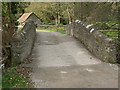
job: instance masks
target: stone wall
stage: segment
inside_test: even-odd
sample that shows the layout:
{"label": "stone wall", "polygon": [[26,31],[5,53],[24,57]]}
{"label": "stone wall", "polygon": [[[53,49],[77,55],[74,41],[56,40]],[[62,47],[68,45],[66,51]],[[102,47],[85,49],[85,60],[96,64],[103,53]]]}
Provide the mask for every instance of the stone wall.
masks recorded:
{"label": "stone wall", "polygon": [[27,58],[28,58],[31,52],[32,48],[34,44],[36,33],[36,27],[34,23],[34,22],[31,21],[31,22],[26,23],[25,25],[14,37],[11,48],[11,63],[13,66],[19,64],[20,63]]}
{"label": "stone wall", "polygon": [[67,34],[72,36],[76,38],[82,42],[87,48],[87,49],[97,57],[103,61],[108,62],[115,63],[116,61],[116,52],[117,54],[115,40],[107,37],[97,30],[92,26],[84,22],[82,22],[78,20],[76,20],[76,21],[72,23],[67,26]]}

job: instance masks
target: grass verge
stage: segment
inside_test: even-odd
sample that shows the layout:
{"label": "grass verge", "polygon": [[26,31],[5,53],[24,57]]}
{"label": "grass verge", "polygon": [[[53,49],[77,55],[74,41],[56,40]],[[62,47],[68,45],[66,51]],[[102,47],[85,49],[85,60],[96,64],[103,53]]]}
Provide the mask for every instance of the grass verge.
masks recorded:
{"label": "grass verge", "polygon": [[48,29],[37,29],[38,32],[39,30],[42,31],[53,31],[58,32],[64,34],[66,34],[66,31],[62,30],[54,30],[50,29],[52,30]]}
{"label": "grass verge", "polygon": [[26,73],[30,70],[25,69],[27,68],[21,67],[17,66],[19,67],[14,67],[8,68],[4,70],[3,69],[2,76],[2,87],[3,89],[8,88],[27,88],[31,85],[30,84],[29,82],[30,82],[28,73]]}

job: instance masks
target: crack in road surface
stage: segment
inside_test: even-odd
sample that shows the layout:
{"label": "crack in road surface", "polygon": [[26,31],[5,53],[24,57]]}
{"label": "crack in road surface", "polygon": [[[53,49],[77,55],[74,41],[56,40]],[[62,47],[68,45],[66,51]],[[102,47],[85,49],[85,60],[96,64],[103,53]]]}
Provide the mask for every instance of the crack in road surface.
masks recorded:
{"label": "crack in road surface", "polygon": [[37,31],[37,38],[34,49],[33,49],[31,58],[33,59],[32,63],[26,65],[26,67],[30,67],[33,68],[33,72],[31,74],[31,78],[34,83],[35,81],[34,87],[37,88],[117,88],[118,86],[118,67],[115,65],[113,65],[106,63],[101,62],[100,60],[93,55],[86,49],[85,48],[83,44],[82,44],[77,40],[67,35],[58,33],[58,32],[41,31]]}

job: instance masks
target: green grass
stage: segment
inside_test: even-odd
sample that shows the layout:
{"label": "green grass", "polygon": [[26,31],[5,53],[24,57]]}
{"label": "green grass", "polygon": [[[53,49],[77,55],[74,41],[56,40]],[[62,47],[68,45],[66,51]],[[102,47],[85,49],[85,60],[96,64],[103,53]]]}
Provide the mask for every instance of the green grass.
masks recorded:
{"label": "green grass", "polygon": [[118,32],[102,32],[102,33],[110,38],[117,39],[118,39]]}
{"label": "green grass", "polygon": [[38,32],[39,30],[42,31],[53,31],[58,32],[64,34],[66,34],[66,31],[61,30],[57,30],[51,29],[52,30],[48,29],[37,29]]}
{"label": "green grass", "polygon": [[64,29],[64,27],[59,27],[56,29]]}
{"label": "green grass", "polygon": [[11,88],[15,87],[20,88],[26,88],[27,86],[27,77],[26,77],[22,74],[20,74],[16,71],[17,67],[13,67],[8,70],[6,71],[3,71],[2,76],[2,88]]}

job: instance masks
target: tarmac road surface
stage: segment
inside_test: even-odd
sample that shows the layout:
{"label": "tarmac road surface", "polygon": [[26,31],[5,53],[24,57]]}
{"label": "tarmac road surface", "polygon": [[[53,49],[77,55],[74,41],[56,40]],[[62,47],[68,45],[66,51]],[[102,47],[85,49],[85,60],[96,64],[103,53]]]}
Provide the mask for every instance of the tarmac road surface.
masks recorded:
{"label": "tarmac road surface", "polygon": [[34,87],[37,88],[118,88],[118,69],[117,65],[116,65],[105,63],[100,60],[93,55],[86,49],[84,45],[74,38],[67,35],[56,32],[42,31],[37,31],[37,39],[35,45],[35,46],[32,52],[31,59],[33,60],[32,63],[26,65],[27,67],[31,67],[33,70],[33,72],[31,74],[31,78],[34,83]]}

